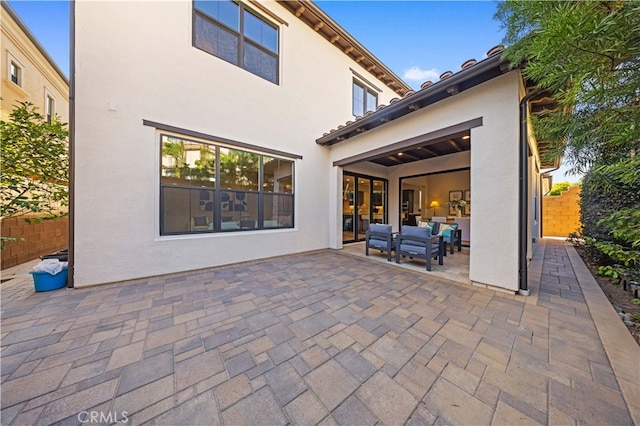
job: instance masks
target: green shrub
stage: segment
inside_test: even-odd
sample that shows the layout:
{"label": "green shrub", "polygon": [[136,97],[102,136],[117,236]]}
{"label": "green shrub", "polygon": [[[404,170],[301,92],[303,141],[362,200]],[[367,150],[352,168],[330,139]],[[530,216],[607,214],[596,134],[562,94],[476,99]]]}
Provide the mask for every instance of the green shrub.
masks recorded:
{"label": "green shrub", "polygon": [[570,182],[561,182],[554,184],[548,194],[549,195],[556,196],[561,195],[562,192],[568,190],[570,186]]}

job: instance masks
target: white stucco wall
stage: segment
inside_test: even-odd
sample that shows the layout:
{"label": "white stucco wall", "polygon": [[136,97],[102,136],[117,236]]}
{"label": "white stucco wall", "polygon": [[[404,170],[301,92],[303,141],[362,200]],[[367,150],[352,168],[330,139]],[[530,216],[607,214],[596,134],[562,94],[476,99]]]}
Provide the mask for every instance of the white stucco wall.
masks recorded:
{"label": "white stucco wall", "polygon": [[[378,94],[380,103],[386,103],[396,95],[382,83],[274,1],[261,3],[289,25],[280,25],[280,82],[276,85],[192,46],[192,3],[188,1],[162,2],[109,2],[77,1],[75,7],[76,30],[75,51],[76,106],[75,233],[75,286],[83,286],[187,270],[328,247],[333,236],[329,212],[337,208],[330,200],[340,183],[331,167],[329,151],[317,145],[314,140],[330,129],[351,119],[352,68],[375,83],[383,92]],[[304,156],[295,164],[295,229],[165,237],[159,236],[159,180],[160,142],[157,130],[141,123],[146,120]]]}
{"label": "white stucco wall", "polygon": [[471,170],[472,209],[471,222],[473,237],[471,242],[470,279],[477,284],[489,285],[515,291],[518,287],[518,147],[520,83],[519,71],[513,71],[428,107],[333,146],[330,157],[332,162],[454,125],[480,117],[484,120],[482,126],[471,129],[471,151],[390,168],[388,172],[390,208],[389,217],[396,230],[398,226],[398,198],[398,181],[400,177],[470,166]]}

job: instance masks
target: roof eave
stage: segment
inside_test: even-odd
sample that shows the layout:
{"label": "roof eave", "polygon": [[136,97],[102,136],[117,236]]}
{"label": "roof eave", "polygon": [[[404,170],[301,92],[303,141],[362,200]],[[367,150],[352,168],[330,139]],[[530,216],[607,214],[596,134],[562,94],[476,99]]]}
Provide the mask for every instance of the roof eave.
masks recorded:
{"label": "roof eave", "polygon": [[[451,76],[441,80],[436,83],[417,92],[409,95],[387,106],[383,106],[368,115],[329,133],[317,139],[316,143],[325,146],[333,145],[370,129],[381,126],[402,116],[406,115],[440,100],[438,96],[448,97],[458,93],[458,88],[463,83],[488,72],[492,69],[497,68],[502,72],[508,72],[508,61],[501,58],[501,53],[494,55],[456,73]],[[427,102],[430,98],[434,98],[435,102]]]}
{"label": "roof eave", "polygon": [[312,28],[324,38],[361,66],[374,77],[401,96],[410,91],[411,87],[409,86],[389,68],[321,9],[310,0],[278,0],[278,3],[303,22]]}

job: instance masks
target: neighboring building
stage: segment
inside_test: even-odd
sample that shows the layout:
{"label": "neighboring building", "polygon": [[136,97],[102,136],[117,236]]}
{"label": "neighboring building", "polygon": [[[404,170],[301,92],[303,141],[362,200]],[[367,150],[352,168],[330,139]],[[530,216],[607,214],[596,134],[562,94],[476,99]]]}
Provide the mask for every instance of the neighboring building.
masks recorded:
{"label": "neighboring building", "polygon": [[[413,212],[426,211],[434,198],[446,205],[449,196],[469,199],[474,212],[466,211],[471,254],[470,279],[475,283],[518,292],[518,275],[539,233],[539,172],[543,165],[530,128],[523,131],[530,151],[519,157],[520,102],[530,88],[518,69],[510,71],[495,49],[486,60],[465,64],[464,69],[415,93],[383,64],[312,3],[300,1],[262,2],[249,0],[237,2],[75,2],[75,133],[72,140],[75,159],[73,274],[76,287],[196,269],[323,248],[340,248],[343,242],[361,240],[369,222],[392,223],[396,229]],[[523,158],[530,171],[525,176],[527,212],[519,215],[519,160]],[[551,101],[537,97],[538,107]]]}
{"label": "neighboring building", "polygon": [[69,119],[69,84],[68,79],[19,17],[6,1],[2,1],[0,20],[2,35],[0,43],[0,68],[2,72],[2,82],[0,94],[1,100],[2,118],[6,119],[18,102],[28,101],[35,105],[43,116],[50,117],[58,115],[61,121],[66,123]]}
{"label": "neighboring building", "polygon": [[[0,24],[1,28],[0,47],[0,69],[2,73],[0,85],[0,94],[1,118],[5,121],[19,102],[29,102],[36,106],[40,114],[50,119],[56,116],[66,124],[69,120],[69,83],[67,78],[15,12],[6,1],[2,1],[0,9]],[[10,237],[18,239],[8,244],[1,252],[1,269],[11,267],[66,247],[68,243],[68,222],[66,218],[38,223],[27,223],[22,216],[0,220],[1,234],[5,237]]]}

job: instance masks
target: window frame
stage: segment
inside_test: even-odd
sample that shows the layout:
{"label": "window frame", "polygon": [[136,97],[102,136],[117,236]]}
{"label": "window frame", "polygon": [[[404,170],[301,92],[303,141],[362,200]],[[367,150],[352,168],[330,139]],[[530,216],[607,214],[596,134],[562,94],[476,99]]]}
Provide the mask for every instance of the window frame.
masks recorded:
{"label": "window frame", "polygon": [[[229,145],[222,142],[197,140],[186,136],[161,131],[157,134],[159,138],[159,229],[160,237],[188,235],[216,234],[251,231],[260,231],[282,229],[295,229],[295,177],[296,163],[295,159],[288,158],[270,153],[244,149],[238,146]],[[215,150],[215,176],[212,186],[179,184],[168,184],[163,182],[162,168],[163,164],[163,152],[162,148],[165,141],[165,137],[174,138],[187,142],[209,146]],[[165,231],[165,188],[172,188],[193,191],[209,191],[213,193],[212,200],[212,229],[200,230],[192,230],[169,232]],[[220,163],[221,157],[221,149],[225,149],[251,153],[259,156],[259,166],[257,190],[238,188],[230,188],[222,184]],[[257,199],[255,212],[257,225],[253,227],[242,228],[242,223],[238,229],[222,229],[223,205],[222,193],[243,193]],[[265,158],[275,159],[291,163],[291,192],[278,192],[265,190],[263,185],[265,180],[264,171]],[[290,198],[289,202],[291,207],[290,215],[291,219],[289,225],[265,226],[265,197],[272,197],[277,200],[281,197]]]}
{"label": "window frame", "polygon": [[[375,111],[378,106],[378,92],[370,87],[366,84],[355,78],[353,78],[352,83],[352,115],[355,117],[360,116],[356,114],[355,107],[355,86],[357,86],[363,90],[362,111],[363,111],[362,116],[366,115],[367,111]],[[372,94],[375,99],[375,105],[372,109],[368,109],[367,100],[368,94]]]}
{"label": "window frame", "polygon": [[[14,84],[22,89],[24,88],[25,76],[25,68],[23,64],[15,58],[11,52],[7,51],[6,53],[7,57],[7,70],[6,68],[7,76],[7,80]],[[14,75],[12,71],[13,67],[17,70],[16,81],[14,81]]]}
{"label": "window frame", "polygon": [[[201,10],[196,8],[195,0],[192,0],[192,46],[204,52],[234,65],[242,69],[279,86],[280,78],[280,25],[277,24],[266,18],[259,12],[249,7],[243,2],[232,1],[238,6],[238,31],[232,28]],[[230,61],[224,57],[208,52],[196,44],[196,18],[199,17],[207,22],[235,35],[238,41],[237,50],[237,57],[235,62]],[[245,11],[252,15],[265,24],[273,28],[276,32],[276,52],[272,51],[245,35]],[[272,57],[275,61],[275,82],[262,75],[255,73],[246,67],[244,61],[245,46],[247,44]]]}
{"label": "window frame", "polygon": [[47,90],[45,90],[45,118],[47,123],[51,124],[56,114],[56,100],[54,96]]}

